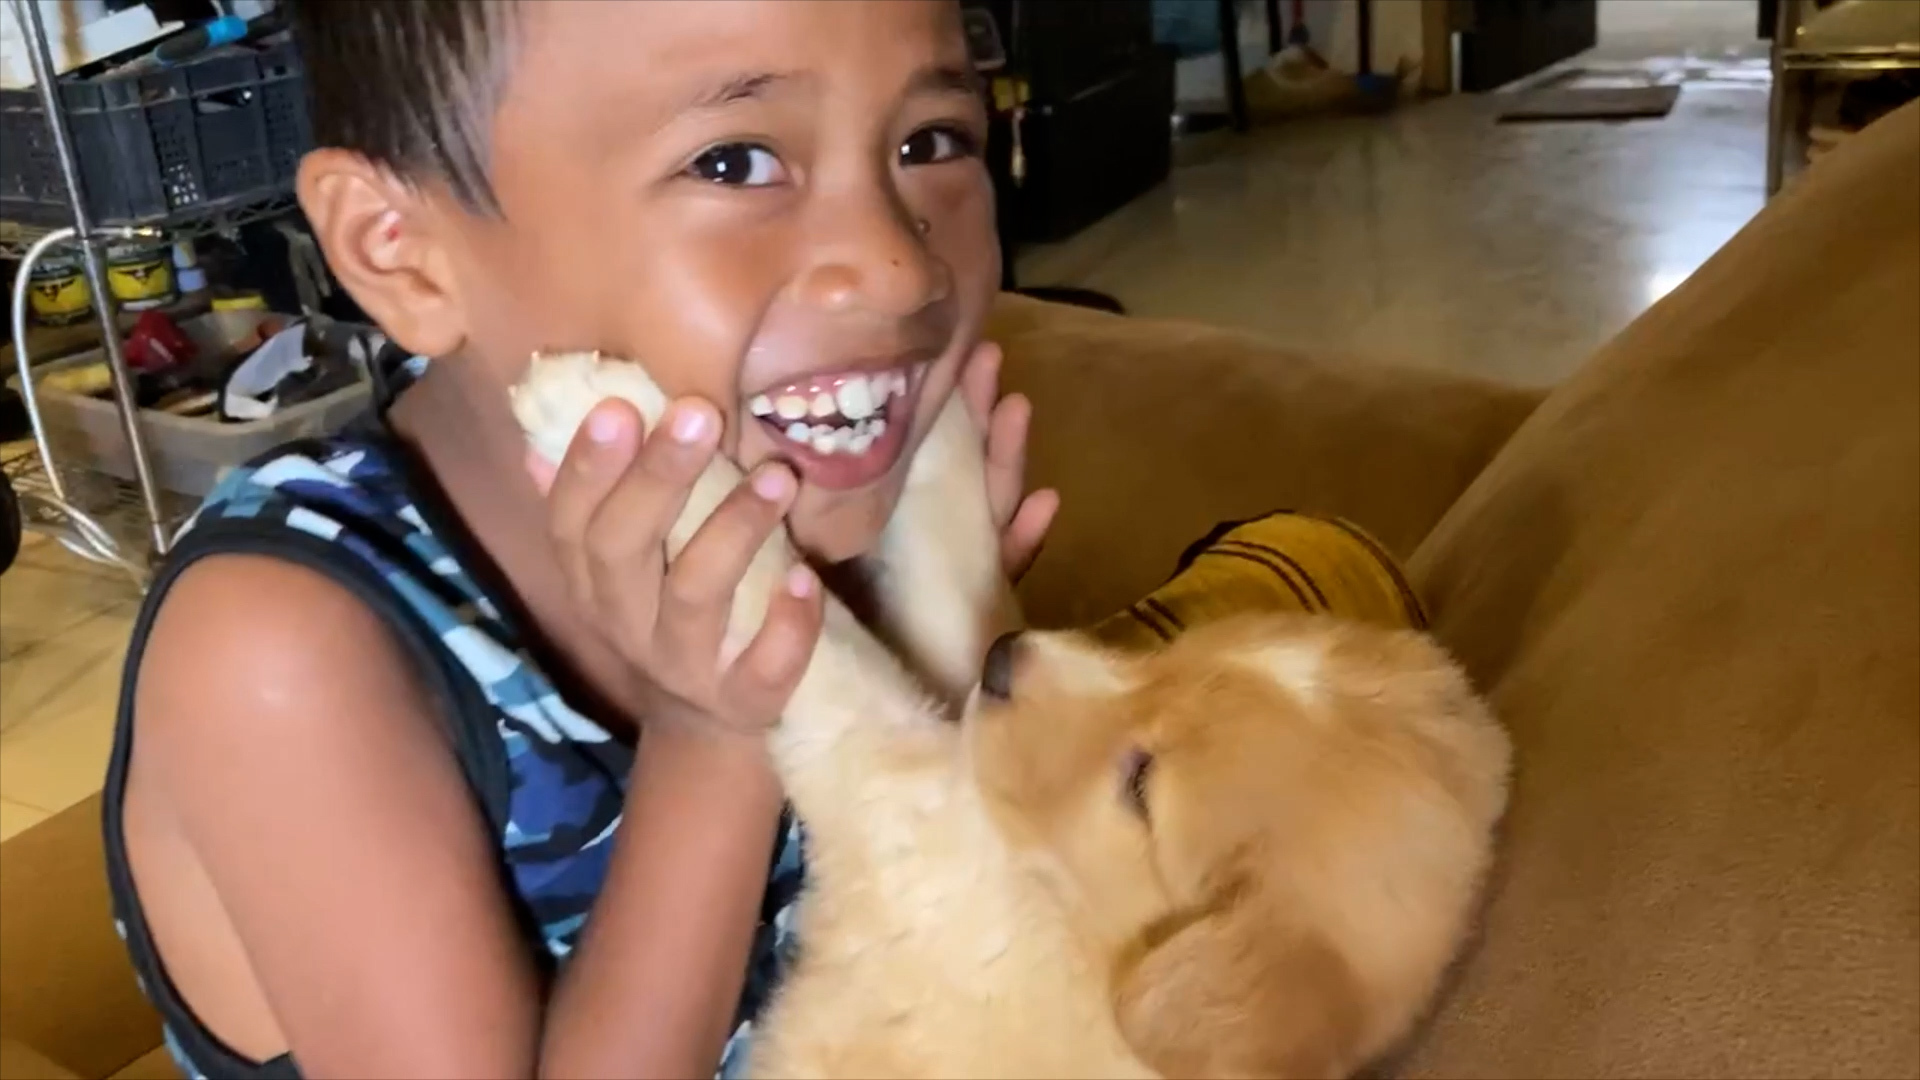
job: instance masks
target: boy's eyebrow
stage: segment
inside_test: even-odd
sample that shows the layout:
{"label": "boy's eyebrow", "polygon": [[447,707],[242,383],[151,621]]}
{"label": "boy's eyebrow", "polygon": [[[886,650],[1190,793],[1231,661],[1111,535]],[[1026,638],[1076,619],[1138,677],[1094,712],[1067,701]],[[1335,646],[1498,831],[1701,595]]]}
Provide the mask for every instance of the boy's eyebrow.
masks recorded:
{"label": "boy's eyebrow", "polygon": [[982,91],[982,82],[976,71],[970,66],[936,65],[920,69],[910,80],[908,90],[911,95],[926,92],[943,93],[957,92],[975,95]]}
{"label": "boy's eyebrow", "polygon": [[772,72],[739,73],[704,89],[689,100],[685,108],[692,110],[704,110],[722,107],[739,101],[760,97],[769,88],[794,78],[791,73]]}
{"label": "boy's eyebrow", "polygon": [[[709,110],[764,96],[767,91],[801,76],[788,72],[753,72],[733,75],[697,93],[686,103],[687,110]],[[962,93],[975,96],[981,92],[982,84],[978,74],[969,66],[936,65],[920,69],[909,81],[908,93]]]}

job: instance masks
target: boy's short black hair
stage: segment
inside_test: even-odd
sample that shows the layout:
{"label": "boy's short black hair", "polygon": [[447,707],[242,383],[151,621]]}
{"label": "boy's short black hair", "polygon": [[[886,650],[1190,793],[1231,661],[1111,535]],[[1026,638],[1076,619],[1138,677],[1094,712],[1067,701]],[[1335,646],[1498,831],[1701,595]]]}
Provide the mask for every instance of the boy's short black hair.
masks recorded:
{"label": "boy's short black hair", "polygon": [[292,23],[309,81],[316,144],[354,151],[407,182],[440,181],[470,209],[498,212],[487,171],[487,132],[506,77],[512,0],[292,0]]}

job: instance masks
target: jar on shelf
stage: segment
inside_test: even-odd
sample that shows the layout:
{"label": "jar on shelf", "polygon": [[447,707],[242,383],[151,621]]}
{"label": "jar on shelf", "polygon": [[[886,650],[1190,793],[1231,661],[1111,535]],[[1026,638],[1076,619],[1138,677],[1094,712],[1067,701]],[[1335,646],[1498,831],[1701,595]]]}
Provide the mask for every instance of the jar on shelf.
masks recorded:
{"label": "jar on shelf", "polygon": [[105,274],[110,292],[121,309],[129,311],[143,311],[171,304],[179,295],[174,269],[172,247],[163,241],[136,240],[107,245]]}
{"label": "jar on shelf", "polygon": [[65,326],[85,320],[92,314],[92,299],[81,258],[76,254],[49,254],[41,257],[35,264],[30,275],[29,290],[29,308],[36,321],[45,326]]}

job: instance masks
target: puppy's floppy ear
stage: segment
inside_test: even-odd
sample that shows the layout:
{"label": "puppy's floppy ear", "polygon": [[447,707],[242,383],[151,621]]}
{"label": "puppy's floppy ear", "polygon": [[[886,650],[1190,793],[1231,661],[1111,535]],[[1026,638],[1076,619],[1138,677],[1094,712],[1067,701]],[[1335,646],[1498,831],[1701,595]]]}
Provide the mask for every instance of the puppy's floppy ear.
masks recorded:
{"label": "puppy's floppy ear", "polygon": [[1361,991],[1347,962],[1323,939],[1293,922],[1245,875],[1226,880],[1203,904],[1171,915],[1149,927],[1117,967],[1112,999],[1120,1032],[1143,1062],[1164,1075],[1195,1078],[1264,1077],[1341,1077],[1363,1063],[1349,1060],[1361,1036]]}

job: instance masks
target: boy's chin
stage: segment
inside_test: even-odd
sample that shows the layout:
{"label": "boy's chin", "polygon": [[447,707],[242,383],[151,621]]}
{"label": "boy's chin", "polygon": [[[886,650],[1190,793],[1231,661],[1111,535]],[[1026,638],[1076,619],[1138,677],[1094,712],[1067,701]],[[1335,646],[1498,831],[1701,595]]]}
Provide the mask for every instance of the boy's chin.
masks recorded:
{"label": "boy's chin", "polygon": [[899,498],[901,482],[890,474],[874,484],[854,490],[833,491],[804,487],[788,517],[789,531],[796,545],[813,561],[826,564],[841,563],[867,555],[875,549]]}

